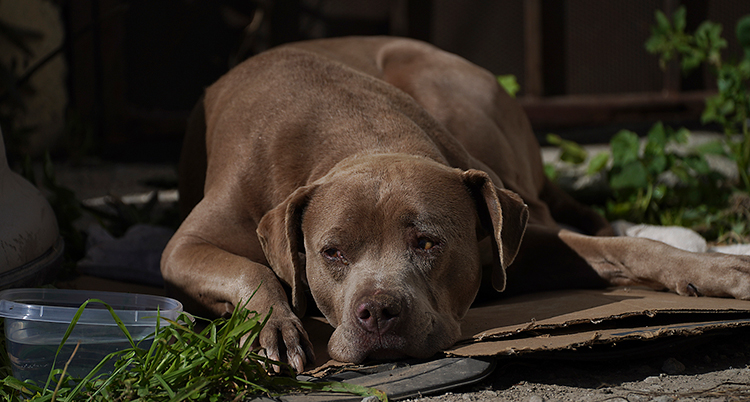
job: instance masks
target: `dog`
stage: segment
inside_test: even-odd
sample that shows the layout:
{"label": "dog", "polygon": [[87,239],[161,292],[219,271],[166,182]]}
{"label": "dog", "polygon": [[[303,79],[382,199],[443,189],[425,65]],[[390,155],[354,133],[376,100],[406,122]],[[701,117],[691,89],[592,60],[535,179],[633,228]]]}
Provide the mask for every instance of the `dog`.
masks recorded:
{"label": "dog", "polygon": [[207,89],[189,119],[179,170],[181,204],[186,218],[163,252],[161,268],[169,294],[183,301],[189,311],[223,315],[242,305],[259,312],[274,310],[257,341],[271,359],[285,361],[300,372],[315,356],[299,317],[306,311],[306,291],[334,329],[328,345],[329,356],[339,361],[359,363],[366,359],[425,358],[451,346],[460,335],[460,321],[477,297],[565,288],[591,288],[615,285],[643,285],[684,295],[750,298],[750,261],[749,257],[685,252],[653,240],[613,236],[608,221],[564,193],[544,176],[539,146],[526,115],[489,72],[457,56],[416,40],[384,37],[352,37],[293,43],[264,52],[236,66]]}

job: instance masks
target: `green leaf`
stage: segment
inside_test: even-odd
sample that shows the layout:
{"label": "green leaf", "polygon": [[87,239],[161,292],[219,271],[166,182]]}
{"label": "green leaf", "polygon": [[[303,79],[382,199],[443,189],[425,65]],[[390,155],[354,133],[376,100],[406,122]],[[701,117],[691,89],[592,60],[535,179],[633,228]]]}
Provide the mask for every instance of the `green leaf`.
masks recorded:
{"label": "green leaf", "polygon": [[614,166],[624,166],[634,161],[638,160],[640,144],[638,136],[634,132],[626,130],[622,130],[614,136],[610,142],[612,153],[613,162]]}
{"label": "green leaf", "polygon": [[710,173],[711,169],[707,161],[702,156],[698,155],[691,155],[683,159],[685,164],[692,169],[699,175],[706,175]]}
{"label": "green leaf", "polygon": [[727,99],[726,101],[719,105],[719,112],[723,115],[725,116],[734,113],[736,109],[736,103],[735,101],[731,99]]}
{"label": "green leaf", "polygon": [[686,167],[687,166],[685,166],[681,164],[677,164],[671,167],[670,171],[672,172],[684,183],[688,183],[690,180],[690,174]]}
{"label": "green leaf", "polygon": [[647,147],[649,146],[653,147],[657,149],[661,148],[662,149],[666,146],[667,140],[667,134],[664,127],[663,122],[659,121],[651,127],[647,135]]}
{"label": "green leaf", "polygon": [[680,6],[674,13],[672,17],[673,25],[675,31],[680,32],[684,32],[686,25],[686,10],[684,6]]}
{"label": "green leaf", "polygon": [[668,187],[664,184],[660,184],[656,186],[653,188],[652,198],[657,201],[660,201],[665,197],[668,192]]}
{"label": "green leaf", "polygon": [[744,49],[745,55],[745,59],[750,61],[750,15],[746,15],[739,19],[736,28],[736,33],[738,41],[740,45]]}
{"label": "green leaf", "polygon": [[694,147],[692,151],[705,155],[709,154],[712,155],[721,155],[723,156],[727,154],[725,149],[724,142],[719,140],[713,140]]}
{"label": "green leaf", "polygon": [[662,154],[660,155],[656,155],[647,162],[646,169],[649,174],[653,177],[655,177],[666,170],[667,166],[667,157]]}
{"label": "green leaf", "polygon": [[705,107],[702,113],[701,118],[701,123],[718,122],[721,117],[718,112],[719,104],[721,101],[720,96],[716,95],[714,96],[710,96],[705,99]]}
{"label": "green leaf", "polygon": [[648,134],[646,143],[644,149],[643,161],[649,174],[653,176],[657,176],[666,169],[668,162],[666,157],[667,131],[671,133],[672,129],[666,131],[661,121],[652,127]]}
{"label": "green leaf", "polygon": [[559,135],[551,133],[546,134],[546,140],[549,144],[553,145],[558,146],[561,144],[563,140]]}
{"label": "green leaf", "polygon": [[672,137],[673,140],[679,144],[686,144],[689,142],[690,134],[690,130],[687,129],[683,127],[676,131]]}
{"label": "green leaf", "polygon": [[573,141],[565,140],[555,134],[550,133],[546,137],[548,143],[558,146],[561,150],[560,159],[566,162],[577,165],[583,163],[588,157],[588,152],[580,145]]}
{"label": "green leaf", "polygon": [[589,163],[587,170],[587,175],[593,175],[600,172],[606,168],[608,161],[609,163],[610,156],[608,152],[600,152],[592,157]]}
{"label": "green leaf", "polygon": [[654,32],[652,36],[648,38],[645,43],[645,47],[648,52],[654,54],[659,53],[661,49],[665,46],[665,41],[664,37],[659,35]]}
{"label": "green leaf", "polygon": [[516,79],[515,75],[497,75],[497,80],[500,85],[511,97],[515,97],[518,91],[520,90],[520,86]]}
{"label": "green leaf", "polygon": [[656,10],[655,13],[655,17],[657,24],[656,29],[660,32],[667,32],[671,30],[671,25],[669,20],[665,14],[660,10]]}
{"label": "green leaf", "polygon": [[611,201],[607,203],[607,210],[610,216],[614,216],[619,218],[626,217],[633,209],[633,203],[628,201],[616,202]]}
{"label": "green leaf", "polygon": [[557,170],[554,165],[549,163],[545,163],[544,166],[544,172],[548,179],[553,182],[557,180],[558,174]]}
{"label": "green leaf", "polygon": [[588,154],[586,150],[579,145],[573,142],[566,141],[562,144],[561,148],[562,152],[560,156],[560,159],[566,162],[577,165],[582,163],[586,161]]}
{"label": "green leaf", "polygon": [[706,60],[706,53],[699,50],[690,50],[684,54],[681,63],[681,68],[683,73],[687,73],[697,68]]}
{"label": "green leaf", "polygon": [[648,177],[646,169],[640,161],[632,161],[625,165],[610,177],[610,185],[614,190],[627,189],[631,189],[646,188],[648,185]]}

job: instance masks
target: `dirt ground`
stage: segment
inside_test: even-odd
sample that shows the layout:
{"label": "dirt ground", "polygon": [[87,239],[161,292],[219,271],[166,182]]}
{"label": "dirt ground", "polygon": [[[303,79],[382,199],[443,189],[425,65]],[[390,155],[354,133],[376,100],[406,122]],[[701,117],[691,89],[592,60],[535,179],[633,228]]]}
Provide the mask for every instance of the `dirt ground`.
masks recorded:
{"label": "dirt ground", "polygon": [[750,401],[750,331],[744,330],[726,334],[680,339],[660,344],[656,351],[631,349],[621,352],[628,357],[616,356],[600,359],[590,353],[571,353],[559,359],[501,359],[493,373],[478,384],[457,389],[441,395],[408,400],[414,402],[514,401],[533,402],[605,402],[660,402],[685,401],[719,402]]}

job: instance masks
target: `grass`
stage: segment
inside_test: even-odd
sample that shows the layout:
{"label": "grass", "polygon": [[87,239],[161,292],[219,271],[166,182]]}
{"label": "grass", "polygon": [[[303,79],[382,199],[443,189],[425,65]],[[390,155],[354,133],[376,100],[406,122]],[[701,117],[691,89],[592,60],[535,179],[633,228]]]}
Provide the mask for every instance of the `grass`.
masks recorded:
{"label": "grass", "polygon": [[[46,383],[42,386],[10,376],[9,362],[3,346],[0,373],[5,376],[0,382],[0,400],[9,401],[186,401],[190,400],[211,401],[237,401],[256,395],[276,396],[287,393],[320,391],[341,392],[365,396],[375,396],[382,401],[387,401],[387,396],[380,391],[351,384],[335,382],[309,382],[295,380],[292,369],[286,364],[270,360],[260,355],[259,350],[253,346],[258,335],[270,316],[271,312],[264,317],[243,307],[236,308],[231,316],[208,322],[204,329],[197,331],[195,320],[185,313],[176,321],[167,320],[169,325],[157,327],[153,335],[145,340],[153,340],[146,349],[139,346],[148,343],[135,341],[110,306],[100,300],[92,299],[81,305],[56,351],[59,353],[88,302],[102,303],[108,309],[132,347],[108,355],[82,379],[70,377],[67,373],[68,360],[61,370],[56,361]],[[98,370],[113,359],[116,360],[111,374],[97,374]],[[281,365],[288,375],[270,375],[271,365]]]}

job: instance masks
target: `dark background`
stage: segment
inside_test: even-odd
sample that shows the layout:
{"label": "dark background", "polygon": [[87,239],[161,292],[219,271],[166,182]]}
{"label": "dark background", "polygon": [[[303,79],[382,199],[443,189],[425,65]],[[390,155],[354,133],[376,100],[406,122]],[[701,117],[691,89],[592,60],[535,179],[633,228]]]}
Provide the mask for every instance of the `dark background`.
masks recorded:
{"label": "dark background", "polygon": [[464,57],[496,74],[514,74],[521,86],[519,97],[541,139],[550,129],[581,142],[605,141],[619,128],[642,129],[658,119],[696,125],[706,92],[713,90],[712,78],[706,70],[683,77],[675,66],[665,71],[659,69],[656,56],[647,54],[643,45],[650,33],[655,9],[673,10],[681,4],[687,7],[688,30],[693,30],[706,18],[724,24],[724,36],[729,42],[728,54],[741,54],[734,35],[735,20],[750,12],[750,2],[743,0],[639,0],[617,1],[581,0],[370,0],[366,1],[328,0],[71,0],[58,2],[66,32],[64,51],[67,67],[68,105],[93,131],[96,154],[103,158],[117,160],[176,161],[186,118],[202,90],[236,63],[263,50],[288,41],[347,35],[401,35],[425,40]]}

